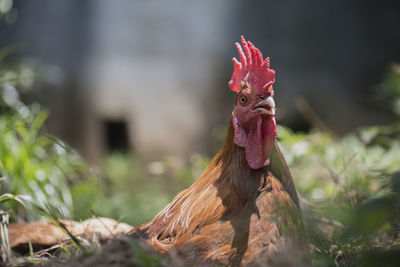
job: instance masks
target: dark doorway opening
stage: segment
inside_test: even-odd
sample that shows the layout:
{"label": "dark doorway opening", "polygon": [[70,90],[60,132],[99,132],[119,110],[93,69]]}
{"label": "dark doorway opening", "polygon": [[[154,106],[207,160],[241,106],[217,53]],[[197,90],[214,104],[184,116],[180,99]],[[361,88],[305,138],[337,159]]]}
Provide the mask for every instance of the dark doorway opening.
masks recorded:
{"label": "dark doorway opening", "polygon": [[107,152],[128,152],[130,149],[128,129],[126,121],[122,120],[106,120],[103,122],[104,128],[105,143]]}

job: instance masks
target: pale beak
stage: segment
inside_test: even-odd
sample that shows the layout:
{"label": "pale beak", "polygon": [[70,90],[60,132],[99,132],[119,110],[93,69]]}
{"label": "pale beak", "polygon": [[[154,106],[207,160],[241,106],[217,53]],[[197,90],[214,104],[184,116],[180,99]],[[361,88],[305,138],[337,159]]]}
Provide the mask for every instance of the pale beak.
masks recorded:
{"label": "pale beak", "polygon": [[253,110],[259,112],[260,114],[274,116],[275,114],[275,103],[272,97],[270,96],[257,103],[254,107]]}

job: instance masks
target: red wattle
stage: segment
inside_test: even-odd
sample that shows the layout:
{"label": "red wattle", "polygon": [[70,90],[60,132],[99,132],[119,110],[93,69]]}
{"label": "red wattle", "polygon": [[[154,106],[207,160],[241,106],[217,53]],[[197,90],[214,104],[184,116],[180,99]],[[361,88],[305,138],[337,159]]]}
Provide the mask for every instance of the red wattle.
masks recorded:
{"label": "red wattle", "polygon": [[269,163],[269,157],[275,140],[277,135],[277,130],[276,126],[275,121],[272,117],[264,118],[260,116],[254,123],[256,125],[251,125],[250,130],[247,136],[246,141],[245,147],[246,153],[246,159],[251,169],[258,169],[268,165]]}

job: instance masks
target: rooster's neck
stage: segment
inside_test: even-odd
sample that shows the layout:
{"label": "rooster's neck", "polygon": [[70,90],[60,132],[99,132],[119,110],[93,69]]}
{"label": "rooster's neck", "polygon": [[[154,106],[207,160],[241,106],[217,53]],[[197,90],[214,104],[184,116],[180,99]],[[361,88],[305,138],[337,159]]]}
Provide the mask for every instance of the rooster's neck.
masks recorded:
{"label": "rooster's neck", "polygon": [[246,160],[245,149],[236,145],[234,142],[234,129],[232,124],[232,120],[230,120],[230,126],[227,135],[226,143],[213,160],[210,167],[216,167],[220,169],[220,174],[214,184],[218,189],[218,191],[227,193],[224,195],[220,195],[222,199],[230,199],[233,201],[238,201],[245,202],[256,197],[263,186],[265,186],[266,180],[269,174],[268,166],[255,170],[250,168]]}
{"label": "rooster's neck", "polygon": [[262,189],[266,186],[269,172],[267,167],[256,170],[250,168],[247,163],[244,148],[238,147],[233,141],[233,127],[231,122],[227,138],[227,142],[213,159],[208,167],[198,180],[187,189],[178,194],[171,203],[164,208],[153,220],[151,223],[141,226],[148,236],[158,240],[162,240],[160,244],[166,248],[171,244],[172,240],[177,240],[203,226],[217,221],[222,219],[226,220],[238,213],[247,205],[253,203]]}

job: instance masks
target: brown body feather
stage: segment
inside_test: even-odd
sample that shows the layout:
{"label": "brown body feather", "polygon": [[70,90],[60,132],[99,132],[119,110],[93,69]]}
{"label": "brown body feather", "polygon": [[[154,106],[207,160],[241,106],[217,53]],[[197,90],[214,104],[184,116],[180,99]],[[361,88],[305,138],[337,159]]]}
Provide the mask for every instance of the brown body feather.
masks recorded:
{"label": "brown body feather", "polygon": [[161,252],[165,252],[172,248],[185,256],[185,258],[194,263],[215,262],[232,265],[269,261],[276,254],[285,250],[288,243],[299,243],[298,228],[301,224],[297,194],[291,177],[283,158],[279,159],[280,152],[276,146],[269,166],[256,170],[250,169],[246,161],[244,149],[235,145],[233,141],[234,130],[231,123],[225,146],[219,151],[205,171],[194,184],[177,195],[153,220],[134,229],[130,233],[135,236],[144,238],[152,246]]}

